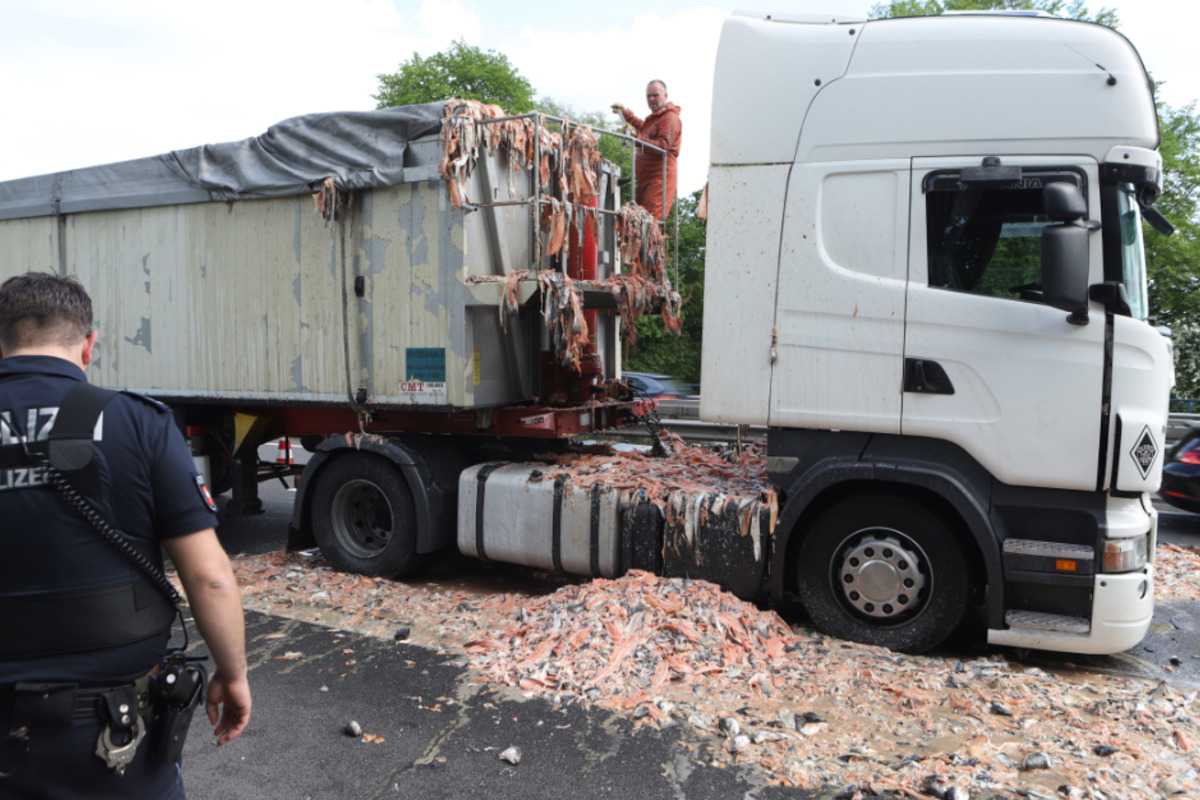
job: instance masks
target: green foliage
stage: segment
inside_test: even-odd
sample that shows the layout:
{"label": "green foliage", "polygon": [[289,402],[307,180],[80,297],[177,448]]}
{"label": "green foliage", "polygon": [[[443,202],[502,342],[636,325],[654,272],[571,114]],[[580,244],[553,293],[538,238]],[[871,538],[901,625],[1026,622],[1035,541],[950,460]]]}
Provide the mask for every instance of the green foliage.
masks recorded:
{"label": "green foliage", "polygon": [[521,76],[504,55],[491,51],[482,51],[459,40],[447,50],[424,59],[415,52],[411,61],[403,62],[396,73],[379,74],[379,93],[373,96],[380,108],[440,101],[458,96],[498,105],[514,115],[534,110],[534,90],[528,80]]}
{"label": "green foliage", "polygon": [[1003,238],[999,241],[984,277],[974,292],[993,296],[1014,298],[1022,296],[1018,287],[1041,283],[1041,241],[1039,236],[1022,236],[1024,237]]}
{"label": "green foliage", "polygon": [[1160,148],[1164,161],[1164,193],[1155,205],[1177,227],[1174,235],[1167,237],[1145,227],[1145,241],[1151,312],[1156,322],[1173,329],[1175,342],[1176,382],[1175,397],[1200,398],[1200,231],[1200,121],[1193,103],[1179,110],[1159,103],[1161,141]]}
{"label": "green foliage", "polygon": [[1093,14],[1088,10],[1083,0],[989,0],[894,0],[889,3],[878,3],[871,8],[870,14],[871,18],[890,18],[912,16],[935,16],[947,11],[987,10],[1041,10],[1060,17],[1096,22],[1115,28],[1119,25],[1115,9],[1103,8]]}
{"label": "green foliage", "polygon": [[[682,324],[680,335],[665,333],[661,317],[644,317],[638,320],[638,344],[635,352],[626,355],[624,366],[626,370],[670,374],[685,383],[699,383],[700,377],[706,235],[705,224],[696,214],[701,192],[697,191],[690,196],[679,199],[679,290],[684,300],[681,312]],[[668,265],[670,278],[674,280],[674,254]]]}

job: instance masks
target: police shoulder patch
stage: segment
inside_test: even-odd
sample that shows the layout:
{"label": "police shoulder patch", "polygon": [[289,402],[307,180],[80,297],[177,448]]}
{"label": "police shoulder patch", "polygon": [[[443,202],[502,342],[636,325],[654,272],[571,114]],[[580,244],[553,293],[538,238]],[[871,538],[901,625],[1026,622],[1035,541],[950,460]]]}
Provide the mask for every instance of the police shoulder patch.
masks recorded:
{"label": "police shoulder patch", "polygon": [[217,507],[211,492],[207,486],[202,475],[196,473],[194,480],[198,491],[203,501],[211,513],[217,513]]}

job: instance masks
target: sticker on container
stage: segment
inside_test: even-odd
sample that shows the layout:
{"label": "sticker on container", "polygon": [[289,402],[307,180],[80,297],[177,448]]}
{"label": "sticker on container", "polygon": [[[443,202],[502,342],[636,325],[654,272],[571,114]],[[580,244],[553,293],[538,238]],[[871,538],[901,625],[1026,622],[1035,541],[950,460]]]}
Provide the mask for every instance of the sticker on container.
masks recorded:
{"label": "sticker on container", "polygon": [[399,382],[399,401],[405,403],[423,405],[448,405],[448,396],[447,385],[445,381],[438,382],[415,380],[407,380]]}
{"label": "sticker on container", "polygon": [[405,376],[408,381],[439,382],[444,383],[446,379],[446,360],[444,348],[417,348],[411,347],[406,349],[406,363]]}
{"label": "sticker on container", "polygon": [[476,348],[473,352],[473,383],[475,386],[479,386],[481,381],[481,368],[480,351]]}

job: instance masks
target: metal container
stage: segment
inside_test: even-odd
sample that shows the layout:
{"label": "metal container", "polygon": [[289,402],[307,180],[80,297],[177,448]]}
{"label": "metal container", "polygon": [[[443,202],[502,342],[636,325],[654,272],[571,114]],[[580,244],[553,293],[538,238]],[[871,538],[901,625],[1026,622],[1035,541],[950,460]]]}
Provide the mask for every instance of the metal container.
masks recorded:
{"label": "metal container", "polygon": [[466,555],[581,575],[611,577],[620,574],[620,537],[623,490],[611,487],[582,488],[567,481],[567,470],[549,465],[490,462],[466,469],[459,477],[457,546]]}
{"label": "metal container", "polygon": [[[537,271],[554,265],[540,255],[530,169],[511,167],[504,151],[481,148],[467,187],[472,206],[452,206],[438,168],[443,152],[436,134],[379,143],[387,111],[316,116],[280,123],[298,140],[288,166],[305,173],[291,185],[262,191],[249,178],[235,190],[201,189],[177,177],[176,164],[193,151],[0,184],[0,279],[32,268],[76,275],[93,296],[100,337],[92,377],[99,384],[133,389],[170,401],[254,404],[362,404],[435,410],[487,408],[536,398],[545,340],[536,303]],[[355,169],[319,161],[318,137],[334,124],[362,139],[345,145],[357,159],[378,159]],[[610,377],[618,373],[615,317],[604,313],[596,337]],[[611,217],[599,217],[600,280],[618,268]],[[346,171],[326,215],[314,208],[314,192],[323,184],[308,177]],[[533,271],[515,286],[520,309],[502,321],[507,277],[520,270]],[[282,135],[269,134],[227,146],[231,163],[242,150],[278,145]],[[605,173],[600,207],[616,209],[616,183]],[[439,125],[440,106],[430,111],[423,131]],[[213,201],[225,191],[236,199]]]}

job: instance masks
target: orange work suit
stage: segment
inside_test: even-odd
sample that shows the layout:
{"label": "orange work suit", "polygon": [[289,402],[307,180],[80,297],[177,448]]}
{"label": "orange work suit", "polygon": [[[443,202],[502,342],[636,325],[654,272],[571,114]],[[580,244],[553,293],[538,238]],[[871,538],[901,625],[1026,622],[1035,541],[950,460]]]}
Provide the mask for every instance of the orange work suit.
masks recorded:
{"label": "orange work suit", "polygon": [[669,102],[643,120],[626,108],[623,115],[626,122],[638,132],[637,138],[666,151],[667,164],[665,188],[663,181],[663,153],[638,147],[635,170],[637,183],[636,202],[661,221],[669,214],[676,195],[677,177],[677,160],[681,139],[680,107]]}

